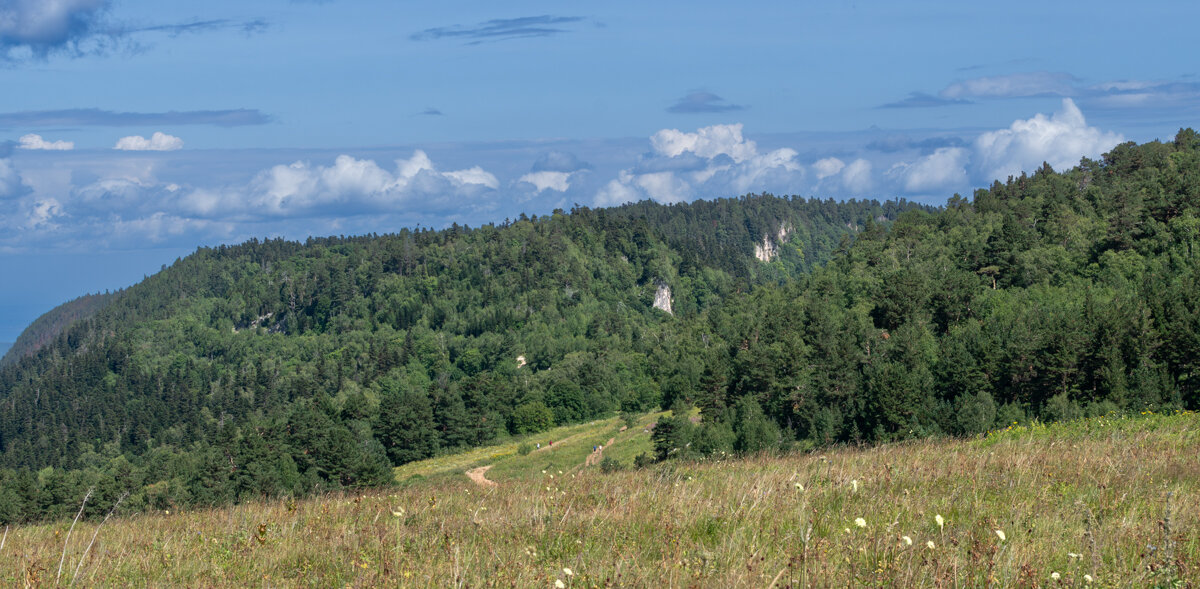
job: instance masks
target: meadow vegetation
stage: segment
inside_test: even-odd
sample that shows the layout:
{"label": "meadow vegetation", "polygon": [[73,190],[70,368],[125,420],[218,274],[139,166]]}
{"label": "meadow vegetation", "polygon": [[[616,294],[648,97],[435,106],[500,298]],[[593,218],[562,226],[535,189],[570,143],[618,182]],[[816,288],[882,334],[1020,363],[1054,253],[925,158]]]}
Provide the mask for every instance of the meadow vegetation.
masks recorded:
{"label": "meadow vegetation", "polygon": [[[0,584],[7,586],[379,587],[386,586],[489,587],[799,587],[819,586],[930,587],[1173,587],[1194,585],[1200,548],[1200,463],[1200,418],[1188,411],[1164,415],[1103,416],[1055,424],[1016,425],[967,440],[931,439],[803,453],[667,461],[635,470],[630,456],[653,448],[647,426],[660,417],[648,414],[623,432],[616,418],[541,434],[555,446],[521,456],[511,444],[404,466],[398,473],[407,482],[395,488],[336,493],[302,500],[274,499],[215,509],[147,513],[109,520],[85,557],[85,549],[99,522],[81,521],[65,543],[71,521],[11,528],[0,548]],[[601,437],[623,468],[608,473],[582,463]],[[495,487],[480,487],[463,476],[463,467],[490,464]]]}

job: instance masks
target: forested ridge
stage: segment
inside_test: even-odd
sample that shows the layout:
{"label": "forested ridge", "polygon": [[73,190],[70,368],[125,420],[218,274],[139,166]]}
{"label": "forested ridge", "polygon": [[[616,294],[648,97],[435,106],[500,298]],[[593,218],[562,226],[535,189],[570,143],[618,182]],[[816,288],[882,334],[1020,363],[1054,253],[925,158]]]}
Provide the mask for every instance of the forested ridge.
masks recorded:
{"label": "forested ridge", "polygon": [[[222,503],[247,497],[289,495],[390,482],[392,465],[618,411],[645,411],[690,393],[681,363],[696,360],[680,351],[680,326],[698,321],[725,297],[762,284],[784,284],[829,260],[856,233],[919,207],[905,202],[838,202],[749,195],[741,198],[667,206],[647,202],[599,211],[584,208],[475,228],[404,230],[392,235],[309,239],[305,244],[274,239],[200,250],[112,298],[37,350],[0,371],[0,522],[69,515],[90,486],[97,490],[87,510],[100,514],[126,491],[133,509]],[[671,314],[652,306],[662,296],[671,301]]]}
{"label": "forested ridge", "polygon": [[[1113,411],[1165,410],[1200,406],[1200,284],[1200,135],[1183,129],[1173,141],[1119,145],[1102,158],[1059,173],[1046,166],[933,209],[900,202],[846,202],[755,196],[665,206],[648,203],[596,210],[584,208],[490,226],[294,242],[270,241],[201,250],[131,288],[32,355],[0,371],[0,522],[68,515],[89,486],[98,489],[88,513],[101,513],[126,491],[130,508],[164,508],[388,483],[391,465],[619,411],[700,406],[704,420],[695,425],[679,410],[654,430],[657,459],[978,432],[1017,421],[1064,419]],[[673,315],[654,307],[666,295]]]}

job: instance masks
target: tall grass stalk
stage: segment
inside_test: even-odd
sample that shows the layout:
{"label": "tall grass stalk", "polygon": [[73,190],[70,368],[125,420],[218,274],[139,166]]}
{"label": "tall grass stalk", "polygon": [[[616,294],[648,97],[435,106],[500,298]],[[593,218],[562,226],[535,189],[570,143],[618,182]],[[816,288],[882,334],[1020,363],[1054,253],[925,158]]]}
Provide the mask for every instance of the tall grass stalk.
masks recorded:
{"label": "tall grass stalk", "polygon": [[56,576],[56,585],[61,576],[63,565],[65,560],[65,556],[68,549],[69,541],[74,528],[82,514],[88,501],[95,489],[90,487],[83,500],[80,508],[71,525],[65,538],[61,557]]}
{"label": "tall grass stalk", "polygon": [[81,567],[96,539],[100,530],[128,495],[126,491],[114,504],[103,520],[97,527],[94,532],[92,538],[78,562],[71,580],[69,587],[73,585],[79,573]]}

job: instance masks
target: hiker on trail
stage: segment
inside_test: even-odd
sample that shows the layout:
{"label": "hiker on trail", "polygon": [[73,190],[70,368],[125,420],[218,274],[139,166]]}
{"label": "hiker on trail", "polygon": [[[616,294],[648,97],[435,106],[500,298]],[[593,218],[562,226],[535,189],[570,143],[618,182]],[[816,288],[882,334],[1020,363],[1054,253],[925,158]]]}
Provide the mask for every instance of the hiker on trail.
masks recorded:
{"label": "hiker on trail", "polygon": [[541,445],[539,441],[536,445],[537,449],[540,449],[541,447]]}

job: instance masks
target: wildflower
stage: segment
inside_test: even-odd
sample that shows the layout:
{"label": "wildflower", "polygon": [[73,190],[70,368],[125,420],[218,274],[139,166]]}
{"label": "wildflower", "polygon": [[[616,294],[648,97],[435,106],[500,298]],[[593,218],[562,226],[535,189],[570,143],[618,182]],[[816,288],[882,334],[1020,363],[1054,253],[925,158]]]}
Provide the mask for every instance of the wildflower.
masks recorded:
{"label": "wildflower", "polygon": [[944,527],[944,523],[945,521],[942,515],[938,514],[936,515],[935,516],[935,521],[939,527],[940,530]]}
{"label": "wildflower", "polygon": [[1068,557],[1073,560],[1078,559],[1082,559],[1083,554],[1073,553],[1068,553]]}
{"label": "wildflower", "polygon": [[803,484],[799,482],[795,482],[795,488],[800,491],[803,492],[805,489]]}
{"label": "wildflower", "polygon": [[1094,581],[1093,577],[1089,574],[1085,574],[1083,577],[1086,583],[1090,584]]}
{"label": "wildflower", "polygon": [[569,568],[564,567],[563,569],[563,573],[568,577],[572,577],[574,575],[573,571]]}
{"label": "wildflower", "polygon": [[1006,540],[1006,536],[1003,530],[998,529],[994,531],[1000,540],[1000,541],[1004,541]]}
{"label": "wildflower", "polygon": [[556,579],[555,583],[554,585],[556,589],[565,589],[565,585],[561,579]]}
{"label": "wildflower", "polygon": [[393,510],[392,512],[391,512],[394,517],[400,517],[404,515],[403,510],[402,508],[398,511]]}
{"label": "wildflower", "polygon": [[927,541],[926,544],[927,548],[932,550],[936,547],[934,542],[932,541]]}
{"label": "wildflower", "polygon": [[1060,580],[1061,576],[1058,572],[1052,572],[1050,576],[1050,578],[1056,581]]}
{"label": "wildflower", "polygon": [[863,528],[865,528],[867,524],[864,518],[860,517],[855,519],[855,523],[858,527]]}
{"label": "wildflower", "polygon": [[902,537],[902,540],[906,546],[911,546],[913,543],[912,538],[908,536],[907,535]]}
{"label": "wildflower", "polygon": [[851,481],[852,491],[852,492],[856,493],[858,489],[858,481],[855,479]]}

